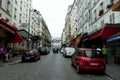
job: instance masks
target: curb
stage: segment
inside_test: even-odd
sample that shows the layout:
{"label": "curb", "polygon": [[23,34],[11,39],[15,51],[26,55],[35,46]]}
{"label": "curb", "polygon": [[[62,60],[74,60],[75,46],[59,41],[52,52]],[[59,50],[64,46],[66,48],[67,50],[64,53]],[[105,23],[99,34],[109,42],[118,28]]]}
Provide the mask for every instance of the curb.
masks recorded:
{"label": "curb", "polygon": [[1,65],[0,66],[1,67],[8,66],[9,65],[13,65],[21,62],[21,60],[16,60],[18,61],[14,61],[9,63],[4,63]]}
{"label": "curb", "polygon": [[15,61],[13,62],[7,64],[9,65],[13,65],[21,62],[21,60],[17,60],[19,61]]}
{"label": "curb", "polygon": [[115,79],[110,75],[106,73],[104,74],[112,80],[117,80]]}

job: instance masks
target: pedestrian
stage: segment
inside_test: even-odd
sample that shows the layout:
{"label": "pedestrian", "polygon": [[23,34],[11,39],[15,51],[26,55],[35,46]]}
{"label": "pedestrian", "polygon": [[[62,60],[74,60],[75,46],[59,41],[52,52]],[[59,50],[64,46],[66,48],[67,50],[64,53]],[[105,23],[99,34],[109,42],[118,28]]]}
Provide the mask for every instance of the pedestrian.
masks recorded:
{"label": "pedestrian", "polygon": [[9,52],[5,53],[5,63],[8,62],[9,53],[7,53]]}
{"label": "pedestrian", "polygon": [[107,54],[107,49],[106,45],[103,45],[102,51],[103,55],[104,59],[105,57],[106,63],[108,63]]}
{"label": "pedestrian", "polygon": [[5,50],[4,46],[0,45],[0,53],[2,57],[3,62],[5,62],[6,57],[5,54]]}
{"label": "pedestrian", "polygon": [[8,54],[10,62],[12,61],[12,49],[10,47],[8,50]]}

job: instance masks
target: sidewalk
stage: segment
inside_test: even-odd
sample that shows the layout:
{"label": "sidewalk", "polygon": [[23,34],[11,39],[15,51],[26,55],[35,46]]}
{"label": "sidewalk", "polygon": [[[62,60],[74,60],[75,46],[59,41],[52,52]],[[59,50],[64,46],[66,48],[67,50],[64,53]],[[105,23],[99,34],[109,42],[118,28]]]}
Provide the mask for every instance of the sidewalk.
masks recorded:
{"label": "sidewalk", "polygon": [[116,80],[120,80],[120,64],[110,63],[111,64],[107,64],[106,67],[106,75],[107,75],[113,79]]}
{"label": "sidewalk", "polygon": [[0,67],[10,65],[15,64],[21,62],[21,56],[16,56],[15,58],[14,56],[11,62],[9,60],[7,63],[3,63],[2,59],[1,61],[0,59]]}
{"label": "sidewalk", "polygon": [[120,80],[120,64],[118,64],[114,63],[114,58],[113,57],[109,57],[108,64],[106,64],[106,75],[107,75],[113,79],[114,80]]}

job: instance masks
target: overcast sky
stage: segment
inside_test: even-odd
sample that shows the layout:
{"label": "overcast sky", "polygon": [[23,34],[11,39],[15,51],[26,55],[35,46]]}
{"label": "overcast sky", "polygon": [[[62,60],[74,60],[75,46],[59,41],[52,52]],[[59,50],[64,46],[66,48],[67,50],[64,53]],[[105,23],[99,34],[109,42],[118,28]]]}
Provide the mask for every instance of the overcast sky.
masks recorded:
{"label": "overcast sky", "polygon": [[43,17],[46,22],[47,25],[50,32],[53,37],[61,37],[62,32],[65,24],[65,19],[68,7],[68,6],[72,4],[74,0],[32,0],[33,4],[32,3],[33,7],[33,8],[37,9],[41,13]]}

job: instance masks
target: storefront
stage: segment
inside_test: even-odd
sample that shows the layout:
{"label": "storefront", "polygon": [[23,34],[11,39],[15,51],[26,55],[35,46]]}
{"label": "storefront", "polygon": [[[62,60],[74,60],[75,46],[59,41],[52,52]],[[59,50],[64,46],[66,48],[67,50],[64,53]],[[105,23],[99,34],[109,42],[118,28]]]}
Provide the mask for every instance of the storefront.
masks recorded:
{"label": "storefront", "polygon": [[22,43],[23,42],[23,38],[22,37],[19,33],[16,27],[14,26],[10,23],[5,20],[1,17],[0,18],[0,45],[5,47],[6,48],[10,47],[12,45],[10,44],[18,43]]}
{"label": "storefront", "polygon": [[103,28],[88,36],[88,40],[90,41],[91,46],[94,45],[96,47],[102,47],[103,44],[106,44],[107,37],[108,38],[113,35],[120,31],[120,25],[116,24],[106,24]]}
{"label": "storefront", "polygon": [[119,63],[120,63],[120,32],[118,32],[118,33],[112,36],[107,39],[108,50],[108,54],[109,53],[114,56],[114,62]]}

